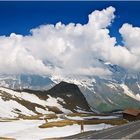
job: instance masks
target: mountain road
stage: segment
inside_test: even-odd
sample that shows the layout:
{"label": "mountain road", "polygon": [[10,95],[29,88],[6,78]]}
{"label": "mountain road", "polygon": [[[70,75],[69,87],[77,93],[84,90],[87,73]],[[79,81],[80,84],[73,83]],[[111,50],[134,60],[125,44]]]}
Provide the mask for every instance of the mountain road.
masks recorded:
{"label": "mountain road", "polygon": [[66,139],[140,139],[140,121],[134,121],[136,122],[132,122],[122,125],[113,127],[108,129],[97,131],[92,131],[86,132],[71,136],[63,138]]}

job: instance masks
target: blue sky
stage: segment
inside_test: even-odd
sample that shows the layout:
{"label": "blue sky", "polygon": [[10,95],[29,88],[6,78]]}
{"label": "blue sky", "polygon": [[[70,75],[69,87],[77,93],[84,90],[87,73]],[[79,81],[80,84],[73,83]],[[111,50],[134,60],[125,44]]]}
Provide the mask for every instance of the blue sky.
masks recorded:
{"label": "blue sky", "polygon": [[12,33],[13,32],[19,34],[25,35],[29,34],[30,29],[34,28],[40,25],[49,23],[54,24],[60,21],[65,24],[67,24],[71,22],[77,23],[81,23],[83,24],[87,22],[88,18],[88,14],[97,9],[99,9],[100,10],[109,6],[114,6],[116,9],[115,15],[116,15],[115,21],[111,27],[110,33],[111,35],[116,37],[118,42],[121,43],[121,38],[119,32],[118,34],[118,30],[122,25],[124,23],[129,23],[134,25],[132,26],[140,26],[140,15],[139,17],[140,9],[140,2],[92,2],[94,1],[86,2],[74,2],[70,1],[72,2],[0,2],[0,35],[8,35]]}
{"label": "blue sky", "polygon": [[[134,72],[139,72],[140,68],[140,14],[140,2],[91,2],[73,2],[75,1],[67,2],[18,2],[0,2],[0,36],[5,35],[0,38],[0,73],[13,74],[27,74],[52,75],[64,77],[76,75],[90,75],[111,75],[111,71],[106,66],[99,62],[99,59],[119,66]],[[79,24],[70,24],[68,23],[81,23]],[[32,28],[32,32],[30,32]]]}

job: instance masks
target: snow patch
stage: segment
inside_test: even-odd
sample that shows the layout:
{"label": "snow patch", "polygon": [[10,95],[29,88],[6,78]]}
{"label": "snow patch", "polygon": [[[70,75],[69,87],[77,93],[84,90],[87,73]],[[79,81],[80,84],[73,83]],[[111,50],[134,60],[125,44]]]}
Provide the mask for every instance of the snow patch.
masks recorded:
{"label": "snow patch", "polygon": [[49,114],[53,113],[53,112],[46,110],[43,109],[38,107],[35,107],[35,109],[38,113],[45,114]]}
{"label": "snow patch", "polygon": [[[23,114],[28,116],[31,115],[37,115],[35,113],[28,109],[24,106],[13,100],[4,101],[0,96],[0,117],[5,118],[11,118],[18,117],[18,113]],[[19,111],[19,112],[15,110],[18,109]]]}
{"label": "snow patch", "polygon": [[113,104],[114,104],[113,100],[112,102],[111,99],[107,98],[110,103]]}
{"label": "snow patch", "polygon": [[55,106],[64,113],[71,113],[73,112],[69,110],[64,108],[63,107],[62,105],[58,103],[58,99],[50,96],[50,95],[47,96],[49,97],[46,101],[46,105],[49,106],[53,106],[51,107]]}
{"label": "snow patch", "polygon": [[[42,100],[37,96],[31,93],[23,92],[19,92],[12,90],[6,88],[0,87],[0,91],[1,91],[0,93],[5,92],[4,94],[6,94],[6,93],[11,95],[13,99],[14,98],[18,98],[19,100],[23,100],[33,103],[43,106],[45,108],[47,108],[47,106],[55,106],[64,113],[73,113],[69,110],[64,108],[63,107],[60,103],[66,104],[64,100],[61,98],[60,97],[56,98],[52,97],[49,95],[48,94],[48,99],[46,100]],[[15,109],[13,108],[20,110],[24,115],[28,114],[35,115],[32,111],[30,111],[26,108],[26,111],[24,106],[23,106],[19,103],[13,100],[8,101],[10,102],[0,101],[3,102],[4,106],[6,106],[7,110],[9,110],[10,111],[9,113],[11,112],[13,118],[14,115],[15,117],[18,115],[14,114],[16,113],[12,114],[11,110],[12,111]],[[46,110],[44,110],[40,108],[37,108],[36,106],[36,111],[40,113],[46,114],[47,113],[53,113]],[[0,109],[0,113],[2,114],[4,113],[4,109],[3,108],[5,107],[1,108]],[[8,114],[8,112],[8,111],[5,113]],[[11,106],[9,105],[12,104]]]}
{"label": "snow patch", "polygon": [[69,97],[73,96],[70,94],[65,95],[68,97]]}
{"label": "snow patch", "polygon": [[113,88],[116,89],[115,85],[111,84],[107,84],[107,86],[113,89]]}
{"label": "snow patch", "polygon": [[[43,128],[42,129],[38,127],[40,125],[44,123],[44,121],[42,120],[18,120],[20,121],[6,122],[0,122],[0,125],[2,129],[0,129],[0,136],[3,137],[9,137],[14,138],[18,140],[37,140],[47,138],[52,138],[63,137],[73,135],[79,133],[80,133],[80,125],[75,124],[73,125],[62,127]],[[105,129],[111,127],[112,127],[112,125],[108,125],[103,123],[102,124],[92,125],[84,125],[84,130],[87,131],[94,130],[92,131]]]}
{"label": "snow patch", "polygon": [[115,119],[119,117],[117,116],[93,116],[81,117],[77,116],[73,117],[67,116],[65,117],[71,120],[79,120],[92,119]]}
{"label": "snow patch", "polygon": [[123,89],[125,94],[131,97],[131,98],[135,98],[133,99],[140,101],[140,97],[139,94],[135,95],[133,93],[126,85],[122,84],[120,85]]}
{"label": "snow patch", "polygon": [[12,98],[19,97],[17,98],[22,99],[28,101],[32,103],[35,103],[41,105],[45,107],[46,105],[46,101],[40,99],[40,98],[33,94],[25,92],[17,92],[6,88],[2,88],[1,86],[0,90],[3,91],[4,91],[8,93],[14,97]]}
{"label": "snow patch", "polygon": [[64,103],[62,104],[66,104],[66,102],[64,101],[65,100],[59,97],[57,97],[57,99],[58,101]]}
{"label": "snow patch", "polygon": [[140,99],[140,94],[136,94],[136,98],[139,99]]}
{"label": "snow patch", "polygon": [[137,85],[139,89],[140,92],[140,86],[137,82]]}
{"label": "snow patch", "polygon": [[83,76],[79,77],[81,76],[77,77],[63,77],[59,75],[53,75],[51,78],[52,81],[57,84],[58,83],[62,81],[64,81],[70,83],[76,84],[76,85],[88,88],[94,85],[92,84],[97,82],[96,81],[94,78],[82,77]]}

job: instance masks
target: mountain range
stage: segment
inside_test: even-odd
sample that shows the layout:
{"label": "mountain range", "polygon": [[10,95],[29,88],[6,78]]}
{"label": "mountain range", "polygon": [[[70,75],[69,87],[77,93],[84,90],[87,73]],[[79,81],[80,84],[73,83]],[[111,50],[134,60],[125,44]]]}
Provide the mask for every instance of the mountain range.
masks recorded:
{"label": "mountain range", "polygon": [[[105,76],[76,76],[68,77],[58,76],[54,76],[46,77],[48,76],[30,75],[25,75],[27,74],[21,75],[0,75],[0,85],[1,87],[10,88],[10,89],[23,91],[27,88],[29,93],[37,94],[37,96],[39,96],[43,94],[41,93],[46,93],[51,96],[55,98],[60,98],[64,99],[64,97],[67,101],[67,107],[65,108],[69,108],[68,106],[74,107],[69,110],[74,110],[76,106],[77,106],[84,109],[84,110],[89,111],[89,109],[85,106],[87,106],[86,101],[88,105],[92,111],[103,112],[108,112],[116,110],[121,110],[128,107],[133,107],[140,108],[140,73],[133,73],[129,72],[125,69],[117,65],[114,65],[108,62],[105,62],[101,60],[99,60],[112,74],[113,75]],[[75,104],[70,104],[71,101],[69,101],[69,97],[70,95]],[[74,96],[71,96],[71,94],[74,94],[73,91],[74,90],[76,91]],[[45,98],[47,98],[46,94],[45,94]],[[85,96],[81,96],[82,93]],[[81,97],[82,98],[78,98],[80,95]],[[66,82],[61,82],[61,81],[65,81]],[[61,87],[59,90],[59,86]]]}

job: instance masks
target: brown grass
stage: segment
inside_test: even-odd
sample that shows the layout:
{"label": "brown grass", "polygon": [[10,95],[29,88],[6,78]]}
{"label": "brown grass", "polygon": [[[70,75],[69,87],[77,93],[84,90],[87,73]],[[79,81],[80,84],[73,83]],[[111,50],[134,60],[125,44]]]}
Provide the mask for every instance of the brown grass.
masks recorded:
{"label": "brown grass", "polygon": [[58,118],[56,114],[47,114],[46,116],[45,114],[45,119],[54,119]]}
{"label": "brown grass", "polygon": [[[123,119],[115,119],[109,120],[103,119],[105,120],[85,120],[82,122],[86,125],[90,125],[103,123],[107,124],[116,125],[121,125],[127,123],[127,121]],[[81,124],[81,122],[79,121],[76,123]]]}
{"label": "brown grass", "polygon": [[20,120],[17,118],[2,118],[1,120],[0,118],[0,122],[9,122],[17,120]]}
{"label": "brown grass", "polygon": [[105,114],[99,114],[85,113],[72,113],[70,114],[66,115],[68,116],[73,117],[80,116],[78,117],[83,117],[96,116],[108,116]]}
{"label": "brown grass", "polygon": [[45,115],[39,114],[37,115],[28,116],[24,116],[20,117],[22,116],[19,117],[26,120],[45,120],[47,122],[48,119],[54,119],[58,118],[56,114],[49,114]]}
{"label": "brown grass", "polygon": [[43,124],[38,127],[43,128],[57,127],[63,127],[63,126],[76,124],[76,122],[71,120],[62,120],[60,121],[54,122],[50,122]]}
{"label": "brown grass", "polygon": [[40,114],[38,115],[26,116],[22,116],[23,119],[28,120],[40,120],[44,119],[40,117],[44,116]]}
{"label": "brown grass", "polygon": [[[60,121],[54,122],[50,122],[43,124],[38,127],[42,128],[46,128],[57,127],[61,127],[69,125],[78,124],[80,125],[81,123],[81,121],[75,120],[77,121],[73,120],[62,120]],[[123,119],[114,119],[112,120],[83,120],[84,125],[91,125],[103,123],[108,124],[115,125],[119,125],[127,123],[127,121]]]}
{"label": "brown grass", "polygon": [[56,114],[60,114],[63,113],[60,109],[55,106],[47,106],[48,110],[56,113]]}
{"label": "brown grass", "polygon": [[0,137],[0,140],[17,140],[13,138],[12,138]]}
{"label": "brown grass", "polygon": [[70,113],[72,114],[68,114],[67,116],[74,117],[78,116],[81,117],[87,117],[92,115],[94,114],[81,113]]}

